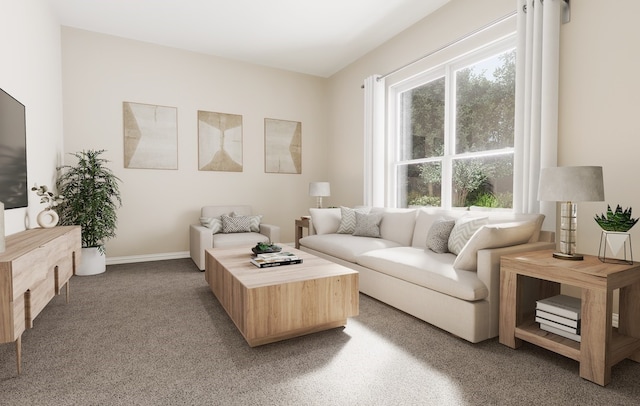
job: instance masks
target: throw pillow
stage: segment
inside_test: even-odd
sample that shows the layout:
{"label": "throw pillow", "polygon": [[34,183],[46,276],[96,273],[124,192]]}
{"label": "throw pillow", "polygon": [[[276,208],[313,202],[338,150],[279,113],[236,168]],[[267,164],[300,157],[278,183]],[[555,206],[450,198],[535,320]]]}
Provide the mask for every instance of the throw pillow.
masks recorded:
{"label": "throw pillow", "polygon": [[231,216],[232,217],[247,217],[250,222],[250,231],[253,232],[259,232],[259,228],[262,216],[263,215],[251,215],[245,216],[239,215],[232,211]]}
{"label": "throw pillow", "polygon": [[471,238],[459,253],[453,264],[454,269],[476,271],[477,269],[477,254],[478,250],[485,249],[505,247],[521,244],[528,242],[537,228],[537,224],[533,221],[515,222],[494,224],[482,226]]}
{"label": "throw pillow", "polygon": [[380,230],[380,224],[382,220],[383,214],[379,212],[380,213],[372,213],[366,214],[355,211],[356,222],[353,234],[355,236],[359,236],[379,238],[381,237]]}
{"label": "throw pillow", "polygon": [[355,230],[356,222],[355,212],[365,213],[369,213],[369,208],[363,208],[353,209],[345,207],[340,207],[341,211],[341,220],[340,225],[338,228],[337,233],[344,234],[353,234]]}
{"label": "throw pillow", "polygon": [[221,216],[222,225],[222,229],[223,233],[230,233],[251,232],[251,221],[250,216],[239,216],[233,217],[225,215]]}
{"label": "throw pillow", "polygon": [[427,236],[426,243],[427,248],[437,253],[445,253],[449,252],[448,243],[450,235],[455,224],[455,220],[447,220],[443,218],[435,221],[429,229]]}
{"label": "throw pillow", "polygon": [[480,227],[488,223],[488,217],[461,217],[456,222],[451,232],[448,242],[448,248],[451,253],[458,255],[467,242]]}
{"label": "throw pillow", "polygon": [[202,226],[212,229],[212,234],[216,234],[221,232],[222,230],[222,223],[220,218],[205,217],[201,217],[200,220]]}

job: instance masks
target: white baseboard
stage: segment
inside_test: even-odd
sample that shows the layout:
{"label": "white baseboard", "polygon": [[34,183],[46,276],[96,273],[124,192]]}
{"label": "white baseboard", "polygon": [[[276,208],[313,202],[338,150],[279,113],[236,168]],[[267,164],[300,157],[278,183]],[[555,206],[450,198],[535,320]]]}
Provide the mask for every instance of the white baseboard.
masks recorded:
{"label": "white baseboard", "polygon": [[187,250],[183,252],[167,253],[156,254],[140,255],[129,256],[113,257],[106,257],[106,265],[125,264],[130,263],[145,262],[176,259],[190,258],[190,254]]}

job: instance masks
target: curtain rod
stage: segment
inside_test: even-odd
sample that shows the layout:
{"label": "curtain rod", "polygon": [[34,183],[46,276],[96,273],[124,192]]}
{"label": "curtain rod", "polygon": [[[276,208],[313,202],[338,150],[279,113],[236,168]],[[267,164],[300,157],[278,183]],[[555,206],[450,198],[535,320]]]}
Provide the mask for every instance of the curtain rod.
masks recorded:
{"label": "curtain rod", "polygon": [[467,34],[444,45],[439,48],[432,51],[408,63],[385,74],[378,77],[376,80],[379,80],[387,77],[407,68],[447,48],[456,44],[481,32],[496,25],[501,22],[517,14],[516,10],[509,13]]}

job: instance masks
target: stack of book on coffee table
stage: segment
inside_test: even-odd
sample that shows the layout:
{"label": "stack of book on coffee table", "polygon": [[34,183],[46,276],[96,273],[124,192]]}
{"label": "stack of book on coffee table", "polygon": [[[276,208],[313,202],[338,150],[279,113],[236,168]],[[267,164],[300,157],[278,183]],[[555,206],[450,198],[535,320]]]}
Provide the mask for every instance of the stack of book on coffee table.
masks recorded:
{"label": "stack of book on coffee table", "polygon": [[251,263],[256,266],[260,268],[264,268],[285,265],[298,264],[303,262],[301,258],[292,253],[288,252],[277,252],[273,253],[264,253],[256,255],[251,258]]}
{"label": "stack of book on coffee table", "polygon": [[580,342],[581,340],[580,334],[581,314],[581,299],[564,295],[557,295],[552,297],[536,301],[536,314],[535,321],[540,323],[540,329]]}

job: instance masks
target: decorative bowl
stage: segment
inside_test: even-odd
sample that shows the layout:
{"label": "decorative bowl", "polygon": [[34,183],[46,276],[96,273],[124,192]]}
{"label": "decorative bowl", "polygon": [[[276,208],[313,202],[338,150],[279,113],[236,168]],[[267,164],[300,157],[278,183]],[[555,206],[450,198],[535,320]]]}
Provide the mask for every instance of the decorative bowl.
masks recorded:
{"label": "decorative bowl", "polygon": [[264,245],[260,246],[256,245],[256,246],[252,248],[252,252],[257,255],[257,254],[272,253],[279,252],[283,249],[282,248],[276,245]]}

